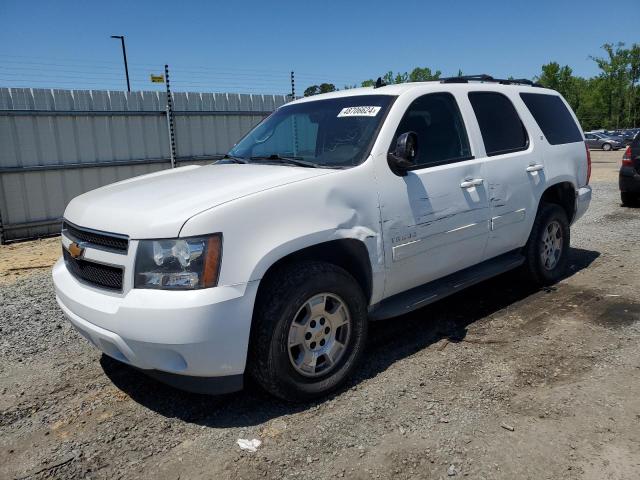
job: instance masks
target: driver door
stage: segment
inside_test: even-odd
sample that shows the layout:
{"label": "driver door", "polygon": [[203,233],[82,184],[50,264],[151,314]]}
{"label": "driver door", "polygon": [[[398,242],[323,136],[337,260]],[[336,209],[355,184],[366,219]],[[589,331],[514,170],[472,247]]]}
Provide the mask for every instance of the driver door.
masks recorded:
{"label": "driver door", "polygon": [[386,263],[388,270],[385,298],[442,277],[482,261],[489,231],[488,187],[484,179],[483,162],[472,157],[466,128],[455,97],[449,93],[433,93],[417,98],[408,108],[398,127],[391,145],[392,149],[398,136],[409,131],[415,132],[417,136],[416,165],[402,176],[391,173],[380,180],[381,208]]}

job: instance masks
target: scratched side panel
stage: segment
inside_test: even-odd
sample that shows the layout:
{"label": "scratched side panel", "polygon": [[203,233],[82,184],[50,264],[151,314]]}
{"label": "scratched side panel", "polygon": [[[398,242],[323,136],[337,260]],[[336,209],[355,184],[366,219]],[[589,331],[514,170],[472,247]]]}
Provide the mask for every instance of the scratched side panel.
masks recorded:
{"label": "scratched side panel", "polygon": [[397,177],[383,168],[380,169],[381,210],[386,246],[388,273],[384,297],[395,294],[436,279],[481,261],[483,255],[489,227],[489,218],[487,190],[484,185],[468,189],[461,188],[460,184],[467,178],[482,178],[483,167],[481,162],[470,160],[452,164],[411,171],[404,177]]}

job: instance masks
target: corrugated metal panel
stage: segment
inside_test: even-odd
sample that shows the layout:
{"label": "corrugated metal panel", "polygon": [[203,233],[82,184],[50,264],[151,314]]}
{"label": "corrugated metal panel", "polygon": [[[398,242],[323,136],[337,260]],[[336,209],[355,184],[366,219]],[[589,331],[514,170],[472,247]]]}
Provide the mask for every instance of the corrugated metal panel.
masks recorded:
{"label": "corrugated metal panel", "polygon": [[[7,88],[0,88],[0,223],[0,241],[41,236],[58,232],[60,218],[67,203],[77,195],[106,184],[169,167],[169,145],[165,113],[166,98],[163,92],[140,92]],[[285,95],[216,94],[212,93],[174,93],[174,106],[176,113],[176,140],[178,160],[181,164],[218,158],[229,150],[234,143],[267,114],[288,101]]]}

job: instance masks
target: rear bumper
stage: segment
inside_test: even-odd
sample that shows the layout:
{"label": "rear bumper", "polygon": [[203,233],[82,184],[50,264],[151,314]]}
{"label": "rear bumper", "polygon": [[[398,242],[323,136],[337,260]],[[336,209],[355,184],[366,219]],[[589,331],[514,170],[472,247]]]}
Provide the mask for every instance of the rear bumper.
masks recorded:
{"label": "rear bumper", "polygon": [[635,193],[640,193],[640,174],[632,167],[623,166],[625,167],[621,167],[619,175],[619,185],[620,191],[624,192]]}
{"label": "rear bumper", "polygon": [[579,187],[576,197],[576,212],[573,219],[572,223],[574,223],[582,217],[587,210],[589,206],[591,200],[592,194],[592,190],[590,186]]}
{"label": "rear bumper", "polygon": [[133,289],[124,295],[111,294],[81,283],[70,274],[62,260],[53,267],[53,278],[58,304],[73,326],[94,346],[112,358],[140,369],[161,380],[187,390],[203,392],[202,388],[189,387],[189,377],[200,377],[204,389],[211,392],[212,377],[219,378],[223,388],[215,393],[241,388],[241,377],[245,368],[253,306],[258,282],[193,291],[176,292]]}

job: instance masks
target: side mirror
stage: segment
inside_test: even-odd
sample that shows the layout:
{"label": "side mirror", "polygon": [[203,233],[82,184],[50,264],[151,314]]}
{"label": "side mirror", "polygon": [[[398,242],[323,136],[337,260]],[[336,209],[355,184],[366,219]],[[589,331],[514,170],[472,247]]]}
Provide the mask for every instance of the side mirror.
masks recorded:
{"label": "side mirror", "polygon": [[387,158],[389,166],[394,173],[401,176],[405,176],[408,170],[415,166],[418,145],[417,140],[417,134],[411,131],[401,134],[397,139],[395,149],[392,153],[388,153]]}

